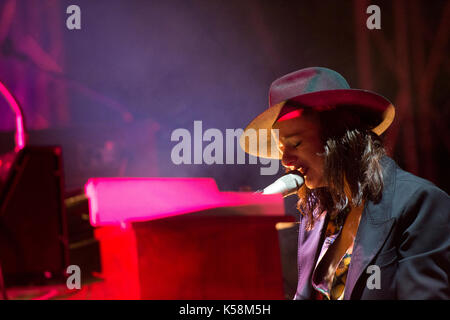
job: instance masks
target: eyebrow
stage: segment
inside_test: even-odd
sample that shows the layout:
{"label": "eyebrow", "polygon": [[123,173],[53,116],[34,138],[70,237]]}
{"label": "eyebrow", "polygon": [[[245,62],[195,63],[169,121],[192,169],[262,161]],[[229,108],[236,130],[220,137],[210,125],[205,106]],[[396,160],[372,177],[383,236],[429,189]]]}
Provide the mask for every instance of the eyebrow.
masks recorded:
{"label": "eyebrow", "polygon": [[282,139],[280,139],[281,144],[282,143],[285,142],[290,139],[295,137],[298,136],[302,135],[302,132],[297,132],[288,136],[282,137]]}
{"label": "eyebrow", "polygon": [[301,132],[297,132],[293,134],[283,137],[285,139],[290,139],[290,138],[298,136],[303,135],[303,131],[299,131]]}

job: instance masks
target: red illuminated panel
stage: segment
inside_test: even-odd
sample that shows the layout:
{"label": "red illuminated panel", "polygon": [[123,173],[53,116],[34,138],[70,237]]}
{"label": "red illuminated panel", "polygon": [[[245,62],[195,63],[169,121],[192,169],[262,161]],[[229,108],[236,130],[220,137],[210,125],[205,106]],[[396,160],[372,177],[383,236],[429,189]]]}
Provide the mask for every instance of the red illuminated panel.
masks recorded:
{"label": "red illuminated panel", "polygon": [[214,208],[231,206],[236,207],[251,206],[255,215],[284,215],[284,203],[281,195],[263,195],[250,192],[220,192],[213,178],[92,178],[86,183],[85,192],[89,199],[91,224],[95,226],[125,224],[124,223],[157,219]]}

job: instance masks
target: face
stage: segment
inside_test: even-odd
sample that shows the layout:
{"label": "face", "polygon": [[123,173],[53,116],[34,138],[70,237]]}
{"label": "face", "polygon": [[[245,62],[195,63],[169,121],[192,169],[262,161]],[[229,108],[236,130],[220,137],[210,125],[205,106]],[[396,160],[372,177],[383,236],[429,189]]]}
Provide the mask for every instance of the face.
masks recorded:
{"label": "face", "polygon": [[317,115],[304,115],[299,117],[275,123],[273,129],[279,129],[279,140],[278,147],[282,155],[282,165],[291,170],[298,170],[305,176],[305,184],[309,189],[313,189],[326,186],[323,173],[324,156],[319,154],[324,153],[324,147],[320,137],[320,127]]}

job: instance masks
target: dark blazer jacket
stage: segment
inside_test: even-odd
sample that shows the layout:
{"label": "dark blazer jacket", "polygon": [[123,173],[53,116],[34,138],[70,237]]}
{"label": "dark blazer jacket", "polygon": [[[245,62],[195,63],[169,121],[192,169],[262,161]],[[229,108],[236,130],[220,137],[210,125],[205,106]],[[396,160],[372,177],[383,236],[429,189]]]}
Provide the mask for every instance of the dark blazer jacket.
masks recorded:
{"label": "dark blazer jacket", "polygon": [[[353,252],[347,276],[344,299],[450,299],[449,277],[450,273],[450,198],[446,193],[428,181],[401,170],[391,158],[385,156],[381,161],[383,169],[384,188],[381,201],[376,204],[371,201],[366,202],[355,240]],[[312,299],[314,290],[311,284],[312,275],[324,237],[326,226],[326,217],[318,221],[312,231],[304,231],[304,219],[300,222],[298,244],[298,286],[294,299]],[[380,288],[368,289],[367,282],[373,271],[367,268],[371,265],[378,265],[381,284]]]}

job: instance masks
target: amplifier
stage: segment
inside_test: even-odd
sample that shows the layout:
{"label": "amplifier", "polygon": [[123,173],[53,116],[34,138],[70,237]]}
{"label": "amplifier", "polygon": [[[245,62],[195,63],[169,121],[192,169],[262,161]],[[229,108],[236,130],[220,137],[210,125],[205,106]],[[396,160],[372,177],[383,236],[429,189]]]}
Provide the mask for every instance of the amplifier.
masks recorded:
{"label": "amplifier", "polygon": [[63,194],[63,171],[60,147],[41,147],[33,146],[24,148],[16,153],[11,153],[1,158],[1,175],[2,180],[0,186],[0,261],[6,285],[13,285],[35,283],[54,278],[63,278],[69,261],[67,227]]}

